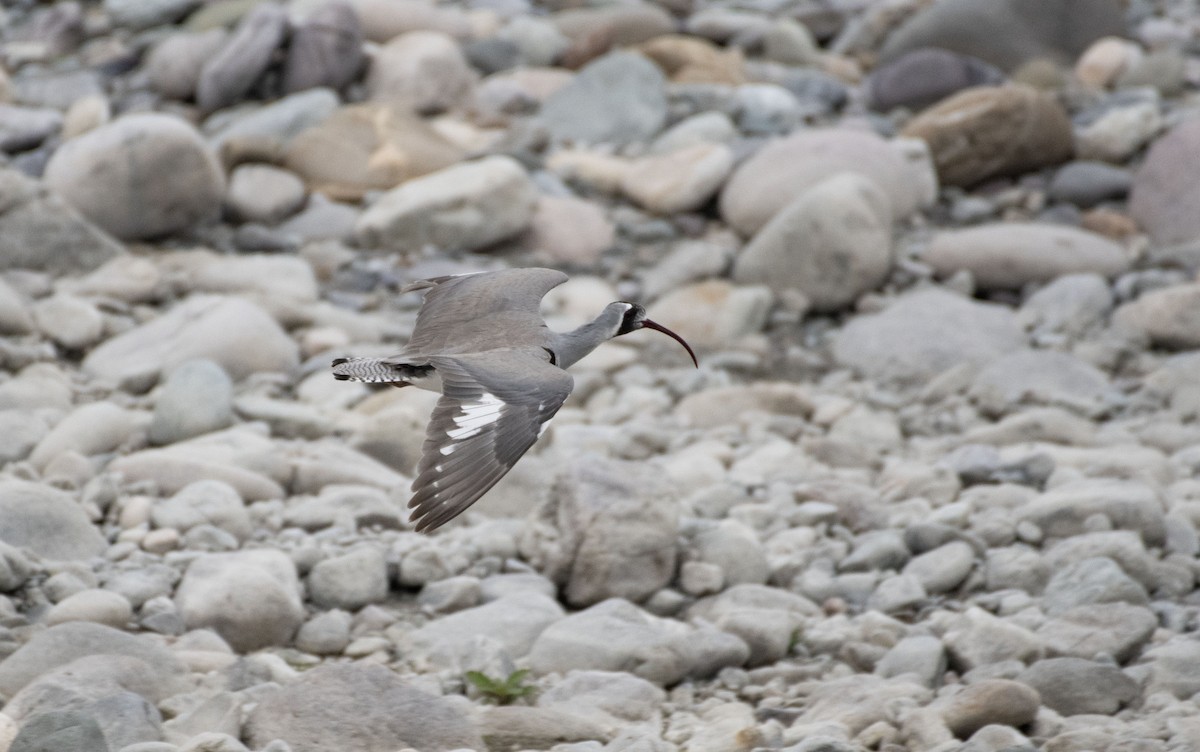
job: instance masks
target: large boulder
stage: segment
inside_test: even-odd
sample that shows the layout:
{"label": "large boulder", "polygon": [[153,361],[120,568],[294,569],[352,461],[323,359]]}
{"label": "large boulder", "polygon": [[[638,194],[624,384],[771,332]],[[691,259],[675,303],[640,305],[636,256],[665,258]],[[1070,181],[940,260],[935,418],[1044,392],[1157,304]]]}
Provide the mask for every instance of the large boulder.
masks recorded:
{"label": "large boulder", "polygon": [[217,217],[224,192],[224,178],[220,165],[196,130],[184,120],[168,115],[150,113],[125,116],[64,143],[51,157],[44,175],[45,184],[104,230],[123,240],[139,240],[159,237],[190,228],[199,222]]}
{"label": "large boulder", "polygon": [[240,379],[252,373],[262,371],[287,372],[298,364],[298,347],[273,318],[255,304],[239,297],[194,296],[155,319],[105,342],[90,353],[84,360],[83,368],[98,377],[119,381],[129,378],[154,377],[161,372],[171,370],[189,360],[207,358],[221,366],[233,379]]}
{"label": "large boulder", "polygon": [[816,311],[834,310],[852,303],[863,293],[875,288],[885,279],[892,266],[890,201],[873,181],[859,174],[847,172],[833,176],[802,194],[776,214],[754,237],[738,256],[734,269],[734,280],[742,284],[764,284],[779,293],[792,288],[803,293]]}
{"label": "large boulder", "polygon": [[125,249],[108,234],[87,220],[60,196],[46,189],[17,170],[5,169],[0,172],[0,269],[29,269],[46,271],[57,275],[90,271],[121,255]]}
{"label": "large boulder", "polygon": [[1200,237],[1200,213],[1191,210],[1200,200],[1200,188],[1190,167],[1200,162],[1200,119],[1189,119],[1178,125],[1154,143],[1141,166],[1135,174],[1130,199],[1130,213],[1139,224],[1158,243],[1168,244],[1190,242]]}
{"label": "large boulder", "polygon": [[834,345],[834,355],[837,361],[875,379],[912,384],[928,381],[954,366],[965,363],[985,364],[1024,345],[1024,337],[1013,313],[1005,307],[973,301],[940,289],[928,289],[905,294],[881,312],[857,317],[843,328]]}
{"label": "large boulder", "polygon": [[244,737],[256,750],[276,739],[282,739],[295,752],[322,752],[343,748],[349,738],[358,752],[393,752],[398,749],[413,748],[428,752],[459,749],[485,749],[478,731],[459,705],[409,686],[400,676],[383,666],[356,663],[345,665],[326,665],[301,674],[296,681],[262,697],[250,713],[244,729]]}
{"label": "large boulder", "polygon": [[285,554],[275,549],[252,549],[237,552],[206,554],[191,562],[176,592],[177,607],[188,629],[212,629],[222,636],[234,649],[247,652],[270,646],[288,644],[304,619],[300,584],[293,561]]}

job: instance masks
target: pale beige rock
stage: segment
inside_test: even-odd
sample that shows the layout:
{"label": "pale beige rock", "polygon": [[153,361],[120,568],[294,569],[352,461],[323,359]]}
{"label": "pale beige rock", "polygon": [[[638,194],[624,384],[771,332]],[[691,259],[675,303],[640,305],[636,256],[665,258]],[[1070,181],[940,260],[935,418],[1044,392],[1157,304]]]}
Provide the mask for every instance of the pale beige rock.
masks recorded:
{"label": "pale beige rock", "polygon": [[336,199],[358,201],[367,191],[390,189],[407,180],[451,166],[463,158],[464,152],[442,136],[427,123],[402,108],[380,103],[366,103],[339,109],[320,124],[302,132],[288,143],[284,156],[284,166],[305,179],[309,187]]}
{"label": "pale beige rock", "polygon": [[87,301],[71,295],[61,294],[38,301],[33,308],[33,316],[39,330],[47,337],[63,347],[72,350],[83,349],[99,341],[104,332],[104,321],[96,307]]}
{"label": "pale beige rock", "polygon": [[38,444],[30,456],[30,462],[42,469],[54,458],[67,451],[73,451],[85,456],[89,456],[112,451],[118,447],[136,431],[145,427],[149,421],[149,414],[127,410],[109,402],[94,402],[80,406],[56,424],[52,430]]}
{"label": "pale beige rock", "polygon": [[665,215],[696,210],[708,202],[725,181],[733,167],[733,155],[729,147],[721,144],[701,144],[678,150],[666,155],[646,157],[633,162],[625,172],[621,182],[621,190],[631,199],[649,211]]}
{"label": "pale beige rock", "polygon": [[774,297],[768,288],[761,286],[740,286],[721,280],[711,280],[683,287],[666,295],[651,307],[648,314],[651,319],[675,331],[698,350],[711,350],[743,344],[746,338],[759,333],[765,324]]}
{"label": "pale beige rock", "polygon": [[1127,70],[1142,58],[1142,52],[1138,45],[1128,40],[1117,37],[1105,37],[1092,43],[1077,60],[1074,69],[1076,77],[1084,84],[1091,87],[1101,89],[1110,87]]}
{"label": "pale beige rock", "polygon": [[1152,343],[1159,346],[1178,349],[1192,349],[1200,347],[1200,284],[1186,284],[1150,291],[1133,301],[1118,308],[1114,316],[1117,322],[1145,333]]}
{"label": "pale beige rock", "polygon": [[492,156],[476,161],[454,166],[408,182],[383,195],[357,220],[356,231],[359,241],[366,246],[415,251],[429,244],[443,250],[473,251],[520,233],[529,225],[538,195],[531,180],[519,163],[507,156]]}
{"label": "pale beige rock", "polygon": [[1095,273],[1112,279],[1129,269],[1130,260],[1120,245],[1099,235],[1067,226],[1036,223],[1000,222],[959,230],[947,230],[936,234],[921,259],[941,275],[949,275],[961,270],[969,271],[978,286],[985,289],[1019,289],[1030,282],[1047,282],[1061,276],[1079,273]]}
{"label": "pale beige rock", "polygon": [[72,139],[107,123],[112,119],[111,106],[107,98],[101,95],[92,95],[78,100],[71,106],[64,117],[62,132],[62,139],[67,140]]}
{"label": "pale beige rock", "polygon": [[57,603],[46,615],[46,625],[51,626],[70,621],[86,621],[98,623],[124,630],[132,618],[132,608],[130,602],[123,596],[115,592],[98,589],[87,589],[74,594]]}
{"label": "pale beige rock", "polygon": [[436,113],[451,109],[463,102],[475,86],[477,76],[466,60],[457,42],[447,34],[431,31],[414,31],[402,35],[388,42],[375,56],[371,63],[366,82],[370,97],[375,100],[403,104],[422,114]]}
{"label": "pale beige rock", "polygon": [[568,149],[556,152],[547,159],[546,166],[561,177],[607,193],[615,193],[619,190],[631,166],[628,161],[619,157],[589,151]]}
{"label": "pale beige rock", "polygon": [[520,246],[539,253],[555,261],[587,265],[593,263],[607,250],[612,247],[615,239],[615,227],[598,204],[572,197],[540,196],[533,214],[528,231],[520,238]]}

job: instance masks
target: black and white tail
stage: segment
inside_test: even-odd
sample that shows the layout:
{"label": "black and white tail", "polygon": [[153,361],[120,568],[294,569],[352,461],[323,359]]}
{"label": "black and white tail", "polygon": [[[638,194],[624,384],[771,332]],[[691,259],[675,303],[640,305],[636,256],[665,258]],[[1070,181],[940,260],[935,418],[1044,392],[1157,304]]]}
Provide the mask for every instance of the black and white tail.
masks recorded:
{"label": "black and white tail", "polygon": [[339,380],[349,380],[372,383],[410,383],[428,377],[433,369],[433,366],[416,366],[408,364],[400,364],[381,358],[339,358],[332,362],[334,377]]}

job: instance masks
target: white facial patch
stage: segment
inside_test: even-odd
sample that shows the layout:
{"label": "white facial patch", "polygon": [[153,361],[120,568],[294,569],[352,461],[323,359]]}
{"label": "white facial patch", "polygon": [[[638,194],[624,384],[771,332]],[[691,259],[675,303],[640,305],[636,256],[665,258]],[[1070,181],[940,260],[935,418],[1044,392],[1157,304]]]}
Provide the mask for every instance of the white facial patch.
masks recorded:
{"label": "white facial patch", "polygon": [[453,419],[458,428],[447,431],[447,437],[457,441],[475,436],[485,427],[498,421],[505,403],[494,395],[484,392],[477,401],[462,404],[462,414],[456,415]]}

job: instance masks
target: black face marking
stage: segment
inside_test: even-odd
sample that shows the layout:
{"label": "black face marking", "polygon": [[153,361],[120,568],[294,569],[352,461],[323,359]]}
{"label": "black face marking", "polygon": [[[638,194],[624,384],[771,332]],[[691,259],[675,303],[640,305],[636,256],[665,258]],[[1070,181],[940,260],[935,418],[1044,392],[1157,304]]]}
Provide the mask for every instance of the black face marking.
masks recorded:
{"label": "black face marking", "polygon": [[617,331],[615,336],[620,336],[642,328],[641,322],[645,319],[645,310],[641,305],[634,303],[625,303],[629,308],[624,315],[620,326]]}
{"label": "black face marking", "polygon": [[558,361],[557,357],[554,351],[549,348],[543,347],[542,349],[548,353],[549,357],[549,363],[552,365],[557,365]]}

